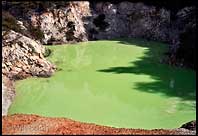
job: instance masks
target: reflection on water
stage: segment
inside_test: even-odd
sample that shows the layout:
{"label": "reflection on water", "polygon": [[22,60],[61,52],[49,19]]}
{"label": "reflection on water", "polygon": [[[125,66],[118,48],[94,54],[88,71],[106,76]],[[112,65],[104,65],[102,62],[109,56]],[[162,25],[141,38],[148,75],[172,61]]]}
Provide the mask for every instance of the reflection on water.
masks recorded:
{"label": "reflection on water", "polygon": [[170,88],[174,88],[175,82],[175,80],[173,79],[170,80],[170,86],[169,84]]}
{"label": "reflection on water", "polygon": [[74,66],[72,67],[76,69],[80,67],[78,66],[81,65],[81,67],[85,66],[90,65],[92,60],[91,56],[87,53],[87,46],[82,46],[81,48],[77,48],[76,46],[75,51],[75,56],[71,63],[72,66]]}

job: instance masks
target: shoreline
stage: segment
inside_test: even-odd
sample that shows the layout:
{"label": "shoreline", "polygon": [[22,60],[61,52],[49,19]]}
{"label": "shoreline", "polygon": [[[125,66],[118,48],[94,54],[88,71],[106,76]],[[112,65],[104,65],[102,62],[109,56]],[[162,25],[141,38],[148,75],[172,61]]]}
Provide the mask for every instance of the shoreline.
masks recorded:
{"label": "shoreline", "polygon": [[44,117],[43,116],[28,114],[12,114],[14,115],[3,116],[2,121],[2,134],[68,134],[100,134],[105,135],[109,134],[113,135],[122,134],[131,134],[140,135],[144,134],[153,135],[176,135],[174,134],[181,135],[196,135],[196,131],[192,131],[184,128],[170,129],[154,129],[150,130],[142,129],[122,128],[117,128],[98,125],[97,125],[93,123],[85,123],[65,118]]}

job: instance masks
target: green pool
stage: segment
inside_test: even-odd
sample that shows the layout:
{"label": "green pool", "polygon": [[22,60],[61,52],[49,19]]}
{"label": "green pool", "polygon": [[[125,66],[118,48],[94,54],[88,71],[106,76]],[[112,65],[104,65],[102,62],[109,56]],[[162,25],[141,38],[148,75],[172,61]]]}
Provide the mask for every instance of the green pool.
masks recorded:
{"label": "green pool", "polygon": [[176,68],[160,63],[160,59],[163,53],[167,49],[167,45],[156,42],[150,42],[139,39],[121,39],[123,40],[95,41],[80,43],[75,45],[53,46],[47,47],[53,51],[48,59],[57,65],[58,70],[51,78],[30,78],[16,82],[16,98],[11,106],[9,110],[9,114],[20,113],[35,114],[52,117],[65,117],[79,121],[95,123],[97,124],[116,127],[153,129],[154,128],[176,128],[182,126],[180,125],[196,118],[195,96],[196,86],[195,72],[187,69]]}

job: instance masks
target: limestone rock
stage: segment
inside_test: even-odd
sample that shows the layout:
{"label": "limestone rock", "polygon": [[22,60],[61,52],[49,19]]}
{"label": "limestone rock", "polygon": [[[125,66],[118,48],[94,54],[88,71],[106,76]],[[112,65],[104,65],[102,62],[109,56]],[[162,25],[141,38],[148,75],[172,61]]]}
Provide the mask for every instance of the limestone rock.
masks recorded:
{"label": "limestone rock", "polygon": [[47,44],[59,44],[78,41],[77,42],[83,41],[87,41],[87,37],[85,29],[83,25],[82,17],[90,13],[87,12],[81,12],[82,8],[85,11],[85,10],[88,6],[86,2],[70,2],[64,7],[57,9],[53,9],[45,12],[39,15],[37,14],[31,16],[31,21],[34,26],[39,26],[41,31],[44,33],[44,38],[42,39],[42,43]]}
{"label": "limestone rock", "polygon": [[2,116],[7,115],[8,109],[10,106],[14,98],[15,94],[13,83],[10,79],[3,75],[2,76]]}
{"label": "limestone rock", "polygon": [[[45,47],[39,43],[23,35],[18,33],[11,30],[12,31],[7,32],[7,34],[3,36],[2,53],[2,61],[3,65],[2,66],[3,74],[7,75],[9,77],[13,77],[24,78],[25,74],[27,77],[28,75],[37,76],[45,76],[45,74],[48,76],[52,74],[54,72],[55,66],[48,61],[43,57],[43,55],[45,51]],[[31,68],[33,66],[37,68],[33,70]]]}

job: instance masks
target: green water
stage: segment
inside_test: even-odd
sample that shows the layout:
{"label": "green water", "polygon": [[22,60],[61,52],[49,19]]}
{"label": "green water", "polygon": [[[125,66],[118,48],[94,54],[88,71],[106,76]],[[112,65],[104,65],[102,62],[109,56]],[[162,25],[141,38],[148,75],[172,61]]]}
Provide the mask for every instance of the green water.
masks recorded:
{"label": "green water", "polygon": [[154,128],[176,128],[182,126],[180,125],[196,118],[195,96],[196,84],[195,72],[186,69],[174,68],[164,64],[159,64],[160,57],[166,49],[167,45],[155,42],[149,42],[133,39],[129,40],[105,41],[97,41],[78,43],[78,45],[54,46],[47,47],[52,50],[52,54],[47,58],[58,66],[58,70],[51,78],[30,78],[16,82],[16,98],[9,110],[9,114],[19,113],[36,114],[53,117],[65,117],[80,121],[87,122],[116,127],[153,129]]}

